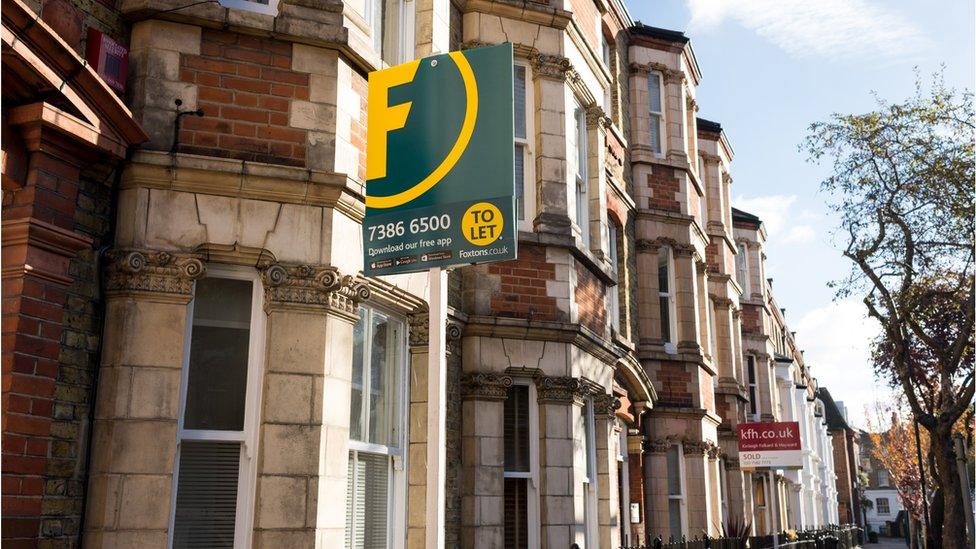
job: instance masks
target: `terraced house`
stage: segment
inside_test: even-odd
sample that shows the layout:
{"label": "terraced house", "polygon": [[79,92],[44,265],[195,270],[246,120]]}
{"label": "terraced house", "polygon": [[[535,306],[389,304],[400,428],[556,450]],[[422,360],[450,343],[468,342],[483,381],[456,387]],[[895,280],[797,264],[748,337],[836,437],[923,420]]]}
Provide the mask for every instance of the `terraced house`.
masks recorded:
{"label": "terraced house", "polygon": [[[755,531],[836,520],[830,446],[809,371],[775,304],[761,266],[764,231],[758,219],[730,208],[732,145],[721,124],[697,117],[696,87],[703,78],[688,36],[634,22],[621,0],[10,0],[3,3],[3,542],[11,547],[433,547],[616,547],[663,536],[718,534],[729,517],[755,519]],[[444,530],[428,529],[433,486],[427,486],[428,288],[426,275],[362,276],[367,76],[371,71],[427,55],[505,42],[513,43],[519,259],[457,269],[449,274],[448,375]],[[740,421],[800,419],[810,442],[809,470],[782,473],[775,488],[739,466],[734,432]],[[769,515],[770,497],[783,498],[781,517]]]}

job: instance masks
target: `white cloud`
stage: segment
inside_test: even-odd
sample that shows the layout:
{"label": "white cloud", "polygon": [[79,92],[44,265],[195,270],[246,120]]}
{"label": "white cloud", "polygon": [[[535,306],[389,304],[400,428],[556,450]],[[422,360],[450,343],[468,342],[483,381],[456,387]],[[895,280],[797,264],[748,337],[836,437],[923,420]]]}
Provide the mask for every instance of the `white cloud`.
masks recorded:
{"label": "white cloud", "polygon": [[917,57],[921,51],[930,47],[930,42],[908,18],[876,0],[686,0],[692,17],[690,27],[693,32],[715,27],[726,20],[732,20],[753,31],[794,57],[802,58],[817,57],[850,60],[854,59],[897,60]]}
{"label": "white cloud", "polygon": [[812,242],[816,236],[816,231],[811,225],[794,225],[786,232],[782,239],[782,243],[799,244]]}
{"label": "white cloud", "polygon": [[761,219],[769,236],[779,235],[786,225],[789,218],[789,210],[797,200],[797,195],[770,195],[750,198],[738,197],[733,200],[733,206],[739,209],[757,216]]}
{"label": "white cloud", "polygon": [[805,349],[804,360],[811,368],[811,374],[818,379],[820,386],[827,388],[835,400],[842,401],[847,409],[850,422],[856,426],[865,427],[865,406],[873,407],[875,400],[890,398],[890,388],[875,380],[870,359],[870,341],[880,332],[877,323],[866,317],[864,305],[857,299],[851,298],[837,301],[807,312],[795,325],[799,347]]}

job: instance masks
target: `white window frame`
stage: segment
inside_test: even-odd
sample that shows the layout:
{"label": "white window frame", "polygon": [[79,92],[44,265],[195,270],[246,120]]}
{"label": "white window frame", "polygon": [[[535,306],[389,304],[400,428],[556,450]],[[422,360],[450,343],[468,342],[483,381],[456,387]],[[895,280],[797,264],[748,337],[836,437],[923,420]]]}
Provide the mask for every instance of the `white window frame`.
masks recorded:
{"label": "white window frame", "polygon": [[[398,388],[398,408],[395,412],[394,423],[400,418],[398,431],[399,445],[398,447],[360,441],[349,438],[349,453],[358,452],[388,455],[392,461],[391,468],[387,513],[387,544],[392,549],[404,549],[406,541],[407,485],[407,452],[409,424],[409,386],[407,374],[407,358],[409,354],[409,328],[406,319],[401,315],[386,308],[363,305],[359,307],[368,310],[366,322],[367,327],[371,325],[371,317],[374,311],[378,312],[400,323],[402,330],[397,356],[397,378],[394,386]],[[367,359],[371,355],[368,343],[368,338],[364,338],[363,354],[364,358],[363,368],[365,373],[370,367]],[[368,391],[363,387],[362,410],[368,410]],[[366,424],[364,435],[368,435],[369,428]]]}
{"label": "white window frame", "polygon": [[677,354],[677,349],[676,345],[677,339],[676,301],[675,298],[675,266],[673,250],[671,246],[665,245],[660,247],[658,253],[667,253],[668,285],[668,289],[666,292],[659,290],[659,297],[667,297],[669,305],[668,309],[669,313],[669,340],[663,342],[665,351],[670,354]]}
{"label": "white window frame", "polygon": [[[413,59],[414,53],[412,46],[414,39],[413,35],[415,14],[413,8],[412,3],[405,0],[396,0],[398,4],[397,35],[396,56],[394,65]],[[373,49],[380,61],[382,67],[392,66],[383,59],[382,15],[380,21],[376,21],[374,15],[377,2],[381,3],[387,0],[365,0],[365,13],[364,18],[369,29]]]}
{"label": "white window frame", "polygon": [[[742,287],[743,293],[747,298],[751,297],[751,286],[748,256],[749,246],[744,242],[739,242],[737,246],[736,271],[737,278],[741,278],[739,281]],[[741,264],[738,262],[741,256]]]}
{"label": "white window frame", "polygon": [[[879,497],[875,500],[877,515],[882,516],[887,516],[891,515],[891,509],[890,502],[889,498],[885,497]],[[883,513],[881,507],[882,500],[887,508]]]}
{"label": "white window frame", "polygon": [[233,9],[237,9],[274,16],[278,15],[278,5],[280,0],[269,0],[267,5],[249,0],[219,0],[219,4],[223,7]]}
{"label": "white window frame", "polygon": [[879,469],[877,472],[878,483],[879,487],[890,487],[890,476],[887,470]]}
{"label": "white window frame", "polygon": [[251,313],[249,330],[247,379],[243,431],[184,429],[184,420],[187,395],[196,287],[194,282],[194,298],[188,305],[184,336],[177,438],[171,494],[168,536],[168,546],[173,548],[181,447],[182,441],[233,441],[242,443],[237,496],[237,513],[235,519],[235,547],[250,547],[252,534],[259,445],[258,428],[260,424],[259,415],[263,383],[266,329],[266,315],[263,310],[264,293],[261,275],[254,269],[225,265],[209,264],[206,277],[252,281]]}
{"label": "white window frame", "polygon": [[[746,354],[746,373],[747,393],[749,397],[749,406],[747,415],[751,421],[758,421],[761,415],[759,387],[758,380],[758,361],[754,354]],[[750,373],[749,368],[750,360],[752,364],[752,372]],[[756,412],[751,412],[754,406]]]}
{"label": "white window frame", "polygon": [[[763,491],[764,496],[763,505],[755,505],[755,511],[760,513],[763,518],[763,525],[766,532],[760,532],[756,525],[755,518],[753,528],[756,535],[764,535],[773,530],[772,522],[770,498],[773,497],[771,493],[768,481],[768,477],[764,474],[753,475],[753,479],[758,479]],[[755,502],[755,494],[753,499]]]}
{"label": "white window frame", "polygon": [[619,255],[617,250],[618,240],[617,230],[619,227],[614,219],[608,219],[608,249],[611,266],[617,285],[608,288],[609,310],[611,317],[611,327],[616,333],[620,333],[620,279],[621,273],[618,267],[619,261]]}
{"label": "white window frame", "polygon": [[539,424],[536,383],[531,379],[525,378],[513,378],[513,385],[524,386],[528,387],[529,429],[529,472],[503,471],[503,478],[523,478],[528,479],[527,486],[527,547],[539,547],[541,525],[539,495]]}
{"label": "white window frame", "polygon": [[[658,157],[664,157],[666,149],[665,118],[666,105],[665,101],[666,97],[663,75],[657,71],[651,71],[648,75],[648,101],[647,105],[649,121],[649,133],[650,131],[650,125],[654,123],[655,116],[658,122],[658,151],[652,147],[652,152]],[[651,110],[650,97],[651,90],[649,78],[656,78],[658,82],[658,86],[661,111],[655,111]]]}
{"label": "white window frame", "polygon": [[[680,535],[688,535],[687,501],[686,498],[687,489],[685,481],[685,468],[683,448],[683,444],[677,441],[668,451],[672,448],[677,448],[678,476],[680,494],[674,495],[670,494],[670,479],[668,479],[668,497],[669,507],[672,500],[679,500],[680,510],[679,516],[681,523],[681,530]],[[670,529],[670,520],[669,522],[669,531]]]}
{"label": "white window frame", "polygon": [[589,209],[588,139],[588,131],[586,117],[586,110],[578,100],[573,115],[573,130],[576,134],[576,148],[573,152],[576,157],[575,181],[576,213],[575,221],[578,226],[584,247],[588,249],[590,245]]}
{"label": "white window frame", "polygon": [[524,219],[520,219],[518,223],[519,230],[530,232],[534,230],[533,224],[536,213],[536,195],[534,149],[535,124],[534,109],[534,95],[533,76],[531,66],[527,62],[520,59],[515,62],[515,66],[524,68],[525,74],[525,114],[526,118],[525,125],[525,138],[515,137],[515,144],[523,146],[523,201]]}
{"label": "white window frame", "polygon": [[583,435],[586,442],[586,453],[583,470],[584,474],[583,481],[584,513],[584,542],[586,549],[599,547],[598,479],[594,400],[592,396],[586,396],[585,404],[581,411],[584,432]]}

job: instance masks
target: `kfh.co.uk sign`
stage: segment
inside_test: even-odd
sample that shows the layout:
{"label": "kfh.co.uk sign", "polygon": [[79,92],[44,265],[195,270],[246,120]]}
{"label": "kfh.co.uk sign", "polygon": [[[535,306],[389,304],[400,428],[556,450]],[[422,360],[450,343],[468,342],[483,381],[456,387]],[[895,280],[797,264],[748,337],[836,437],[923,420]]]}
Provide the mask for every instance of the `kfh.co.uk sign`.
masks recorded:
{"label": "kfh.co.uk sign", "polygon": [[777,468],[802,468],[802,450],[798,422],[760,422],[738,424],[738,443],[740,466],[744,469]]}

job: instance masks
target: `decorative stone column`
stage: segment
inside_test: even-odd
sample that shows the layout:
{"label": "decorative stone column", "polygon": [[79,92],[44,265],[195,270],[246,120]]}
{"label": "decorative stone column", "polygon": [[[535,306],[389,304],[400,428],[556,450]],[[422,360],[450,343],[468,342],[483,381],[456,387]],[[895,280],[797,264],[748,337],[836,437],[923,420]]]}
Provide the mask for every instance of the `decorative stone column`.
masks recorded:
{"label": "decorative stone column", "polygon": [[582,547],[584,543],[583,527],[584,503],[582,480],[584,463],[582,453],[578,451],[576,439],[582,434],[575,429],[581,422],[584,399],[588,391],[578,378],[570,377],[547,377],[537,379],[537,397],[540,425],[543,430],[540,452],[541,545],[545,549],[562,549],[576,543]]}
{"label": "decorative stone column", "polygon": [[344,542],[353,341],[353,327],[358,318],[358,302],[369,298],[370,291],[364,280],[342,275],[333,267],[273,264],[264,268],[263,277],[267,318],[266,360],[259,444],[256,501],[254,512],[254,545],[260,547],[341,547]]}
{"label": "decorative stone column", "polygon": [[534,97],[547,99],[536,105],[535,113],[536,143],[536,187],[525,192],[536,192],[536,217],[534,221],[535,231],[568,235],[572,235],[572,224],[568,206],[567,160],[566,155],[567,110],[571,107],[565,104],[566,72],[572,69],[570,61],[563,57],[540,54],[532,59]]}
{"label": "decorative stone column", "polygon": [[706,454],[708,458],[707,468],[708,476],[708,486],[711,504],[708,515],[708,522],[706,530],[710,536],[720,536],[722,532],[722,526],[724,518],[722,507],[722,490],[726,489],[722,484],[722,477],[720,469],[721,465],[719,458],[721,452],[718,446],[712,445],[707,449]]}
{"label": "decorative stone column", "polygon": [[462,378],[462,430],[461,539],[461,546],[467,549],[503,548],[504,524],[504,401],[513,382],[510,376],[498,373],[476,372],[464,374]]}
{"label": "decorative stone column", "polygon": [[679,348],[691,352],[696,352],[701,350],[699,339],[699,321],[697,296],[700,287],[696,273],[696,255],[694,249],[691,245],[675,245],[673,250],[675,271],[674,276],[677,323],[677,339]]}
{"label": "decorative stone column", "polygon": [[589,238],[589,248],[600,257],[609,258],[608,239],[609,223],[607,213],[607,194],[603,190],[607,188],[605,163],[606,147],[605,131],[609,121],[602,108],[596,105],[591,105],[586,111],[587,135],[588,139],[587,148],[588,163],[587,172],[589,176],[588,186]]}
{"label": "decorative stone column", "polygon": [[193,255],[141,250],[117,250],[106,254],[106,307],[103,349],[95,413],[84,542],[87,547],[167,547],[177,435],[187,307],[192,297],[193,281],[204,274],[204,263]]}
{"label": "decorative stone column", "polygon": [[620,399],[610,394],[601,394],[594,397],[595,430],[597,465],[599,547],[617,547],[621,546],[620,519],[620,494],[618,484],[617,456],[619,455],[620,426],[616,418],[616,410],[621,407]]}
{"label": "decorative stone column", "polygon": [[682,446],[684,459],[685,479],[685,494],[688,522],[686,530],[690,533],[710,531],[709,518],[714,503],[709,486],[713,480],[709,473],[709,459],[707,453],[710,447],[709,442],[695,441],[685,441]]}

